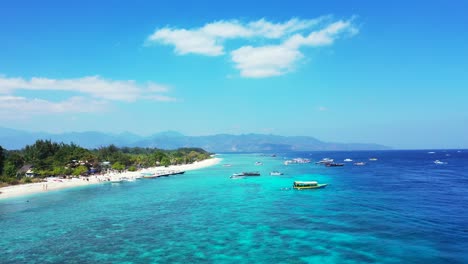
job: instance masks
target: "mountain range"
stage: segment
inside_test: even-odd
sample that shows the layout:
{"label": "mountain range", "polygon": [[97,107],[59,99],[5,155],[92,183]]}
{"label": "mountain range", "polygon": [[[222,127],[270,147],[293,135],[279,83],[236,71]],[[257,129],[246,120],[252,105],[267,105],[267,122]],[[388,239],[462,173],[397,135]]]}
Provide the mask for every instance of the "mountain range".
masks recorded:
{"label": "mountain range", "polygon": [[7,149],[20,149],[29,144],[33,144],[37,139],[47,139],[55,142],[74,143],[86,148],[95,148],[112,144],[117,146],[138,147],[154,147],[164,149],[174,149],[182,147],[199,147],[211,152],[276,152],[299,151],[338,150],[386,150],[391,148],[377,144],[351,143],[343,143],[323,142],[313,137],[305,136],[285,136],[261,134],[245,134],[239,135],[221,134],[206,136],[187,136],[175,131],[168,131],[162,132],[149,136],[142,136],[127,132],[116,134],[90,131],[88,132],[70,132],[57,134],[40,132],[32,132],[0,127],[0,146]]}

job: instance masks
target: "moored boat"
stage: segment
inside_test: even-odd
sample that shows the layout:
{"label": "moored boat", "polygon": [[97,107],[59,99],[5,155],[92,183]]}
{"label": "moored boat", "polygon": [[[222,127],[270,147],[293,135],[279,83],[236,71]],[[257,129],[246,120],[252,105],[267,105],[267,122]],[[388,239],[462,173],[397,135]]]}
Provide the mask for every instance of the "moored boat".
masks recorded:
{"label": "moored boat", "polygon": [[235,173],[229,177],[232,179],[242,179],[246,177],[241,173]]}
{"label": "moored boat", "polygon": [[345,161],[343,162],[352,162],[353,160],[348,158],[343,160]]}
{"label": "moored boat", "polygon": [[141,173],[141,176],[144,178],[155,178],[159,176],[155,173],[147,172],[143,173]]}
{"label": "moored boat", "polygon": [[345,165],[342,163],[326,163],[325,166],[328,167],[341,167]]}
{"label": "moored boat", "polygon": [[240,173],[235,173],[231,176],[229,177],[232,178],[249,177],[252,176],[260,176],[260,173],[258,172],[244,172]]}
{"label": "moored boat", "polygon": [[377,161],[379,159],[375,158],[369,158],[369,161]]}
{"label": "moored boat", "polygon": [[125,181],[123,179],[119,177],[120,178],[111,178],[110,181],[112,183],[119,183]]}
{"label": "moored boat", "polygon": [[357,162],[353,164],[356,166],[363,166],[367,164],[364,162]]}
{"label": "moored boat", "polygon": [[144,178],[151,178],[166,177],[174,175],[178,175],[183,174],[186,172],[184,171],[162,171],[157,173],[147,172],[141,173],[141,176]]}
{"label": "moored boat", "polygon": [[243,172],[241,173],[245,176],[260,176],[260,173],[258,172]]}
{"label": "moored boat", "polygon": [[435,160],[434,163],[438,165],[448,164],[446,163],[448,162],[443,162],[439,160]]}
{"label": "moored boat", "polygon": [[278,176],[283,175],[283,173],[278,171],[274,171],[270,172],[270,175],[273,176]]}
{"label": "moored boat", "polygon": [[286,160],[284,163],[284,165],[295,164],[306,164],[311,162],[311,160],[306,158],[295,158],[291,160]]}
{"label": "moored boat", "polygon": [[136,178],[134,177],[122,177],[122,181],[131,182],[136,181]]}
{"label": "moored boat", "polygon": [[334,159],[327,158],[323,158],[323,159],[315,163],[318,164],[326,164],[333,163],[334,161]]}
{"label": "moored boat", "polygon": [[317,189],[324,188],[329,184],[320,184],[316,181],[294,181],[293,186],[293,188],[298,190],[307,189]]}

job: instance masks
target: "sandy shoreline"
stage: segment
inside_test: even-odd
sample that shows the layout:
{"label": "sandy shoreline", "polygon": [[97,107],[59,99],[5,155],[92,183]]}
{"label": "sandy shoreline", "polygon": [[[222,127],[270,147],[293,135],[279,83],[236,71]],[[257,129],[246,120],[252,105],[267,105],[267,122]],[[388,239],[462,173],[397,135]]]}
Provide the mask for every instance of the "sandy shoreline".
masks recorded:
{"label": "sandy shoreline", "polygon": [[149,172],[154,173],[172,171],[186,171],[195,170],[212,166],[220,163],[221,159],[219,158],[212,158],[202,161],[184,165],[174,165],[167,167],[156,167],[148,168],[133,172],[111,173],[100,175],[69,179],[64,179],[48,178],[47,182],[34,183],[10,186],[0,188],[0,199],[3,199],[21,196],[37,193],[63,189],[94,184],[101,184],[106,182],[124,177],[129,178],[134,178],[145,172]]}

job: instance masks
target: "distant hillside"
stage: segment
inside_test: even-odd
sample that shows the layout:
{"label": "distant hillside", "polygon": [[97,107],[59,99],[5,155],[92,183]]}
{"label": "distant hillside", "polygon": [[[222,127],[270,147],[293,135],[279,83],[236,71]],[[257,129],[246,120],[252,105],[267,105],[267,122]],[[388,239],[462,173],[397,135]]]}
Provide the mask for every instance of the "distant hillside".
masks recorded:
{"label": "distant hillside", "polygon": [[186,136],[180,133],[173,131],[162,132],[146,137],[141,136],[127,132],[119,134],[114,134],[98,132],[74,132],[58,134],[26,132],[24,131],[5,128],[0,128],[0,145],[7,149],[19,149],[29,144],[33,144],[38,139],[49,139],[56,142],[75,143],[86,148],[95,148],[112,144],[119,146],[124,146],[155,147],[163,149],[174,149],[182,147],[199,147],[211,152],[272,152],[295,151],[330,150],[385,150],[390,148],[382,145],[374,144],[350,143],[338,143],[324,142],[312,137],[302,136],[294,136],[290,137],[274,135],[256,134],[232,135],[226,134],[222,134],[207,136]]}

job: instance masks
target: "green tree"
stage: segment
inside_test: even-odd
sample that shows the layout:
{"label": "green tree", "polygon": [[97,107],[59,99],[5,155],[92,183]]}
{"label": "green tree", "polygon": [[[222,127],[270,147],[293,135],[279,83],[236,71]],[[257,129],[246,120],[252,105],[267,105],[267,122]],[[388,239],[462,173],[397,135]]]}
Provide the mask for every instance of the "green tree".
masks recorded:
{"label": "green tree", "polygon": [[51,169],[53,160],[55,153],[59,151],[61,147],[60,144],[52,142],[49,140],[36,140],[35,144],[26,146],[24,150],[24,158],[26,162],[31,163],[39,170],[44,170]]}
{"label": "green tree", "polygon": [[16,177],[17,170],[14,164],[10,162],[6,162],[4,168],[4,175],[6,175],[8,177]]}
{"label": "green tree", "polygon": [[133,165],[129,167],[128,170],[128,171],[132,171],[133,172],[137,170],[135,166]]}
{"label": "green tree", "polygon": [[169,158],[167,157],[163,157],[160,163],[161,165],[166,167],[172,164],[171,163],[171,162]]}
{"label": "green tree", "polygon": [[73,176],[77,176],[84,175],[86,172],[87,174],[88,168],[85,166],[81,165],[77,167],[73,170],[72,174]]}
{"label": "green tree", "polygon": [[120,171],[123,171],[125,169],[125,165],[121,164],[120,162],[116,162],[112,165],[112,169]]}
{"label": "green tree", "polygon": [[10,151],[8,154],[6,161],[11,162],[17,169],[21,168],[24,164],[24,159],[22,155],[21,155],[19,151]]}
{"label": "green tree", "polygon": [[65,175],[66,174],[66,170],[65,167],[59,166],[55,166],[57,167],[54,167],[51,174],[55,176]]}
{"label": "green tree", "polygon": [[5,153],[4,149],[0,146],[0,175],[2,175],[3,171],[4,164],[5,160]]}

